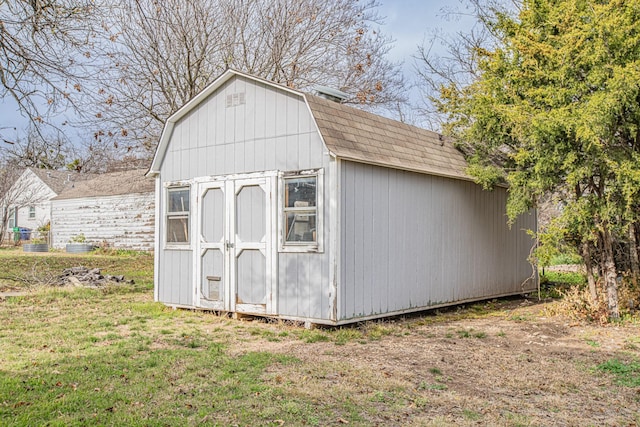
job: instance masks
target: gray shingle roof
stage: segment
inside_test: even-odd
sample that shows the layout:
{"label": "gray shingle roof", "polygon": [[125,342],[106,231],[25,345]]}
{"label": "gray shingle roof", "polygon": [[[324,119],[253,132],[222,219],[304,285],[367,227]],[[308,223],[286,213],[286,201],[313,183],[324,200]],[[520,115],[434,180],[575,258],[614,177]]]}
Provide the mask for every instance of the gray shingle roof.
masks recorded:
{"label": "gray shingle roof", "polygon": [[36,168],[27,168],[30,170],[52,190],[58,195],[66,189],[71,187],[74,182],[80,181],[92,178],[95,175],[89,174],[81,174],[76,172],[40,169]]}
{"label": "gray shingle roof", "polygon": [[455,178],[470,179],[465,170],[467,165],[462,153],[455,148],[451,140],[431,131],[426,130],[312,95],[304,94],[305,97],[328,149],[339,157],[351,160]]}
{"label": "gray shingle roof", "polygon": [[97,197],[144,193],[154,192],[155,188],[155,183],[153,178],[145,176],[147,169],[135,169],[133,170],[121,171],[95,175],[90,180],[75,182],[72,187],[66,189],[52,200],[57,200],[72,199],[86,197]]}

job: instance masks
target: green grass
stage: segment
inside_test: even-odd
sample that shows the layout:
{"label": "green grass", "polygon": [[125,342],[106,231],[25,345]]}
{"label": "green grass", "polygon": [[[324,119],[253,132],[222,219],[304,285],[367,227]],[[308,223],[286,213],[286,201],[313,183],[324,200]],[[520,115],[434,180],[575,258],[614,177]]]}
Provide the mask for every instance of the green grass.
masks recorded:
{"label": "green grass", "polygon": [[4,425],[27,425],[38,419],[38,424],[71,425],[95,424],[100,425],[119,424],[143,420],[164,425],[179,424],[187,420],[195,421],[211,414],[217,418],[216,408],[233,407],[235,419],[244,423],[254,420],[253,411],[269,408],[273,390],[260,378],[266,367],[281,363],[291,363],[288,357],[261,352],[251,352],[234,358],[224,353],[223,348],[215,343],[196,349],[170,348],[152,351],[131,340],[125,340],[112,348],[107,347],[82,354],[71,354],[0,372],[0,400],[5,404],[0,407],[0,419]]}
{"label": "green grass", "polygon": [[363,334],[370,340],[375,341],[379,340],[383,337],[392,334],[392,329],[388,327],[382,322],[371,322],[369,323],[365,323]]}
{"label": "green grass", "polygon": [[309,343],[324,342],[330,341],[330,337],[326,334],[318,330],[304,330],[299,333],[299,338],[305,342],[305,343]]}
{"label": "green grass", "polygon": [[[243,344],[301,340],[310,344],[325,341],[343,344],[364,338],[364,332],[357,328],[307,330],[295,328],[236,322],[201,311],[174,310],[153,301],[153,256],[143,253],[70,255],[59,253],[33,256],[14,249],[0,251],[1,274],[0,287],[30,288],[24,296],[6,298],[0,306],[0,425],[14,426],[31,425],[72,426],[97,425],[282,425],[328,425],[341,418],[351,423],[365,423],[363,414],[373,411],[369,394],[353,395],[353,389],[335,390],[327,397],[326,386],[319,380],[322,372],[336,369],[325,365],[304,365],[294,357],[263,349],[264,344],[253,345],[253,350],[244,350]],[[45,278],[58,276],[64,268],[79,265],[101,268],[107,274],[122,274],[136,281],[136,285],[110,286],[99,289],[48,287],[40,283]],[[364,388],[372,389],[377,380],[371,374],[363,375],[346,366],[341,371],[346,380],[357,375]],[[395,399],[376,403],[376,411],[394,411]],[[371,328],[373,335],[385,335],[378,328]],[[395,396],[391,391],[381,390],[387,396]]]}
{"label": "green grass", "polygon": [[545,283],[552,283],[557,285],[559,284],[568,285],[585,284],[586,280],[585,275],[581,273],[565,272],[545,271],[545,274],[541,276],[541,281]]}
{"label": "green grass", "polygon": [[[153,257],[142,253],[71,255],[56,253],[44,255],[24,254],[20,251],[0,249],[1,275],[34,279],[59,274],[63,268],[78,265],[102,268],[106,274],[122,274],[137,281],[135,286],[110,286],[100,289],[46,287],[17,279],[0,279],[0,286],[30,289],[25,295],[0,300],[0,426],[44,425],[57,426],[112,425],[153,426],[214,425],[251,425],[268,426],[291,425],[420,425],[420,417],[441,400],[454,402],[443,410],[456,415],[449,422],[495,422],[493,415],[462,409],[454,371],[443,361],[417,368],[428,375],[420,382],[370,364],[353,363],[350,357],[352,351],[367,353],[375,347],[403,340],[407,332],[416,340],[421,334],[439,340],[428,325],[497,314],[504,316],[499,302],[472,306],[471,310],[453,309],[439,316],[430,315],[406,320],[365,322],[347,327],[306,330],[283,322],[237,321],[202,311],[174,310],[152,300]],[[487,333],[452,324],[446,337],[485,338]],[[619,362],[616,366],[637,379],[637,363]],[[634,347],[640,339],[632,336],[627,344]],[[536,320],[522,315],[521,320]]]}
{"label": "green grass", "polygon": [[483,416],[479,413],[471,410],[465,409],[463,411],[463,415],[464,419],[471,421],[479,421],[482,417]]}
{"label": "green grass", "polygon": [[614,376],[616,384],[628,387],[640,387],[640,361],[632,361],[626,362],[616,359],[612,359],[600,364],[596,367],[599,371],[611,374]]}
{"label": "green grass", "polygon": [[129,286],[129,290],[137,290],[141,288],[149,290],[153,288],[153,254],[145,252],[125,251],[123,255],[116,251],[111,251],[106,254],[99,252],[94,252],[84,255],[55,252],[43,254],[25,253],[19,248],[1,248],[0,253],[0,264],[2,268],[0,274],[0,290],[4,287],[19,288],[32,288],[49,284],[60,275],[65,268],[77,266],[84,266],[92,268],[100,268],[103,274],[118,275],[124,275],[127,280],[135,280],[135,286]]}
{"label": "green grass", "polygon": [[467,338],[471,337],[471,332],[468,330],[457,330],[456,332],[459,338]]}
{"label": "green grass", "polygon": [[465,329],[463,330],[457,330],[456,332],[459,338],[468,338],[472,337],[480,339],[488,337],[486,333],[481,331],[475,333],[473,329]]}
{"label": "green grass", "polygon": [[519,322],[524,322],[531,321],[532,319],[530,315],[524,314],[512,314],[508,319],[512,321]]}
{"label": "green grass", "polygon": [[545,271],[545,273],[540,275],[540,298],[553,298],[555,299],[562,298],[563,292],[576,285],[582,286],[586,284],[586,276],[582,273],[550,271]]}
{"label": "green grass", "polygon": [[335,344],[338,345],[343,345],[349,342],[357,341],[363,339],[363,333],[359,330],[354,328],[347,327],[343,328],[337,329],[333,335]]}
{"label": "green grass", "polygon": [[440,383],[430,383],[422,382],[418,387],[419,390],[428,390],[443,391],[448,389],[447,385]]}
{"label": "green grass", "polygon": [[550,265],[563,265],[567,264],[571,265],[580,264],[584,261],[580,255],[573,253],[563,253],[552,257],[550,261]]}

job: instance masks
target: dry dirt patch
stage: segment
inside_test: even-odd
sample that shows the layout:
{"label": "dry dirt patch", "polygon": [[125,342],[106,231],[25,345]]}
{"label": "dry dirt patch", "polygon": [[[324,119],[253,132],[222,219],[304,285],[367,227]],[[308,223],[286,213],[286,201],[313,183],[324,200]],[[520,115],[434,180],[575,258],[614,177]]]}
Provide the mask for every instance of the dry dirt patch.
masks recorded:
{"label": "dry dirt patch", "polygon": [[[604,327],[573,322],[561,317],[545,317],[545,305],[525,300],[515,300],[504,303],[500,310],[474,318],[456,315],[455,310],[439,317],[397,319],[379,324],[390,332],[378,340],[353,340],[344,345],[327,342],[304,343],[293,339],[281,342],[249,341],[233,345],[236,352],[259,351],[281,352],[303,360],[304,370],[294,375],[290,369],[269,372],[267,379],[276,383],[289,382],[307,397],[338,401],[353,399],[378,403],[383,409],[363,415],[365,424],[388,425],[576,425],[638,425],[640,421],[640,389],[615,385],[613,378],[594,370],[597,365],[611,359],[635,360],[639,357],[640,329],[634,325]],[[266,323],[263,328],[274,328]]]}

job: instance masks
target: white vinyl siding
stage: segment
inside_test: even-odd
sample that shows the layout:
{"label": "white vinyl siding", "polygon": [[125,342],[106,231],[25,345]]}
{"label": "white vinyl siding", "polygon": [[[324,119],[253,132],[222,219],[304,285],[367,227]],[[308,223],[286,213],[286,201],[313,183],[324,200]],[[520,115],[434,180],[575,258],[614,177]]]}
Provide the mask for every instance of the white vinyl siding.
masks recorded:
{"label": "white vinyl siding", "polygon": [[527,280],[533,272],[527,260],[533,241],[525,230],[537,227],[535,213],[522,215],[510,229],[505,214],[507,191],[503,188],[497,188],[490,192],[471,182],[351,162],[343,161],[341,165],[340,296],[339,320],[421,309],[462,301],[514,294],[535,288],[535,280]]}
{"label": "white vinyl siding", "polygon": [[[330,157],[323,144],[304,99],[299,96],[263,83],[240,77],[233,77],[176,123],[173,129],[164,159],[159,165],[163,191],[159,196],[162,204],[166,203],[166,186],[192,182],[204,178],[213,179],[267,171],[304,171],[297,173],[317,173],[319,193],[326,184],[327,175],[321,173],[329,167]],[[274,194],[274,204],[278,210],[274,212],[274,237],[276,242],[277,295],[272,296],[278,305],[278,314],[283,316],[325,319],[331,317],[329,282],[329,253],[321,248],[328,240],[328,227],[316,230],[318,248],[281,251],[281,179]],[[195,304],[193,285],[179,272],[192,272],[195,264],[192,249],[195,245],[193,236],[190,245],[166,245],[166,204],[162,209],[159,236],[162,243],[159,255],[158,297],[161,302],[182,306]],[[328,203],[322,203],[325,196],[318,196],[319,226],[329,221]],[[245,104],[226,107],[227,96],[239,93],[245,93]],[[197,218],[194,210],[191,214],[192,227]]]}

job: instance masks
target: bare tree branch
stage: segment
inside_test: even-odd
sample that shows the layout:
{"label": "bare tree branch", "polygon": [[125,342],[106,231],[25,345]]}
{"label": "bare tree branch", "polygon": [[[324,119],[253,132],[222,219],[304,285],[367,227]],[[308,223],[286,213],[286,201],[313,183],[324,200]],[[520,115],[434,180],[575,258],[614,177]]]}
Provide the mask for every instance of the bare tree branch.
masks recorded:
{"label": "bare tree branch", "polygon": [[107,25],[110,30],[109,53],[99,88],[91,100],[95,107],[96,140],[111,140],[115,146],[122,140],[132,141],[136,146],[119,147],[131,151],[144,147],[149,152],[154,148],[165,120],[227,68],[235,68],[293,88],[310,90],[317,84],[333,86],[350,94],[349,102],[367,106],[385,105],[392,109],[403,100],[404,85],[399,66],[385,59],[392,40],[380,33],[376,1],[340,0],[312,0],[305,2],[294,0],[194,0],[187,2],[180,0],[157,2],[150,0],[121,0],[112,10],[112,18]]}
{"label": "bare tree branch", "polygon": [[9,0],[0,0],[0,97],[10,96],[16,102],[20,112],[28,118],[37,133],[44,124],[51,124],[48,120],[49,116],[59,110],[75,106],[72,94],[83,90],[83,79],[88,71],[86,67],[92,56],[92,38],[91,18],[97,16],[98,7],[95,1],[85,0],[35,0],[31,1]]}

